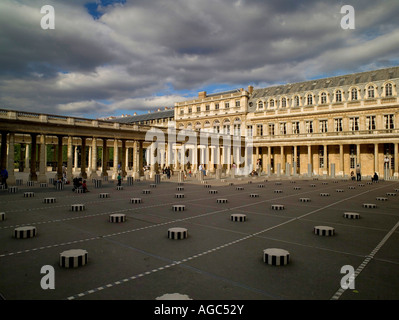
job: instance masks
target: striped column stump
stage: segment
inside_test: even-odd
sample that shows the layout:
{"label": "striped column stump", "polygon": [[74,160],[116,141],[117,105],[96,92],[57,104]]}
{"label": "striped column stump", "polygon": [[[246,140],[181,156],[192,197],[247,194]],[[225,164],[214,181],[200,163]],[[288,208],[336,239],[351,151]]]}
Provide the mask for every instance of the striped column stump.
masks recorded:
{"label": "striped column stump", "polygon": [[388,198],[384,197],[376,197],[376,200],[381,201],[388,201]]}
{"label": "striped column stump", "polygon": [[257,188],[258,187],[259,188],[263,188],[266,186],[263,184],[258,184]]}
{"label": "striped column stump", "polygon": [[155,184],[150,184],[149,187],[151,188],[155,188],[158,186]]}
{"label": "striped column stump", "polygon": [[16,179],[16,185],[18,186],[22,186],[23,184],[23,179]]}
{"label": "striped column stump", "polygon": [[154,179],[154,183],[156,184],[160,184],[161,180],[161,175],[159,174],[155,174]]}
{"label": "striped column stump", "polygon": [[185,205],[173,205],[172,208],[173,211],[185,211]]}
{"label": "striped column stump", "polygon": [[287,265],[289,262],[290,253],[287,251],[282,249],[275,248],[271,248],[263,250],[263,262],[269,265],[273,265],[278,266]]}
{"label": "striped column stump", "polygon": [[130,203],[137,204],[142,202],[142,199],[140,198],[131,198],[130,201]]}
{"label": "striped column stump", "polygon": [[245,222],[246,220],[246,215],[244,214],[231,214],[231,221],[236,222]]}
{"label": "striped column stump", "polygon": [[309,202],[312,200],[309,198],[300,198],[300,200],[299,198],[300,202]]}
{"label": "striped column stump", "polygon": [[347,188],[351,189],[355,189],[355,186],[350,186]]}
{"label": "striped column stump", "polygon": [[94,182],[94,187],[97,188],[101,188],[102,186],[102,180],[95,179]]}
{"label": "striped column stump", "polygon": [[322,185],[328,185],[328,182],[322,182]]}
{"label": "striped column stump", "polygon": [[345,212],[343,215],[344,218],[351,219],[358,219],[360,218],[360,214],[358,213],[349,212]]}
{"label": "striped column stump", "polygon": [[128,186],[132,186],[133,184],[133,177],[129,176],[128,178],[127,176],[127,182]]}
{"label": "striped column stump", "polygon": [[6,216],[5,213],[6,212],[0,212],[0,221],[4,221]]}
{"label": "striped column stump", "polygon": [[358,184],[358,186],[363,187],[366,185],[364,184]]}
{"label": "striped column stump", "polygon": [[244,190],[244,187],[236,187],[236,190]]}
{"label": "striped column stump", "polygon": [[204,180],[203,181],[202,179],[201,184],[207,184],[208,182]]}
{"label": "striped column stump", "polygon": [[115,223],[119,223],[127,221],[126,220],[126,215],[124,214],[110,214],[109,217],[109,222]]}
{"label": "striped column stump", "polygon": [[75,188],[75,193],[84,193],[84,189],[77,188],[76,190]]}
{"label": "striped column stump", "polygon": [[229,186],[233,186],[235,184],[231,182],[230,181]]}
{"label": "striped column stump", "polygon": [[333,227],[325,226],[315,226],[314,229],[314,234],[321,236],[333,236],[335,232],[335,229]]}
{"label": "striped column stump", "polygon": [[372,185],[374,183],[370,181],[366,183],[368,184],[366,185]]}
{"label": "striped column stump", "polygon": [[333,183],[339,183],[339,181],[338,180],[334,180]]}
{"label": "striped column stump", "polygon": [[24,197],[34,197],[35,193],[33,192],[24,192]]}
{"label": "striped column stump", "polygon": [[6,190],[5,185],[1,184],[0,186],[0,190]]}
{"label": "striped column stump", "polygon": [[18,187],[14,186],[9,186],[8,188],[8,192],[11,193],[17,193],[18,191]]}
{"label": "striped column stump", "polygon": [[395,189],[395,192],[399,192],[399,189]]}
{"label": "striped column stump", "polygon": [[110,196],[110,194],[108,193],[100,193],[99,196],[99,198],[109,198]]}
{"label": "striped column stump", "polygon": [[316,185],[314,184],[310,184],[310,187],[316,187]]}
{"label": "striped column stump", "polygon": [[88,262],[88,253],[86,250],[80,249],[71,249],[60,253],[60,258],[59,263],[61,267],[66,268],[75,268],[86,265]]}
{"label": "striped column stump", "polygon": [[149,194],[152,192],[149,190],[142,190],[142,194]]}
{"label": "striped column stump", "polygon": [[178,186],[184,186],[184,182],[178,182]]}
{"label": "striped column stump", "polygon": [[71,211],[84,211],[85,209],[85,205],[83,204],[72,204],[71,207]]}
{"label": "striped column stump", "polygon": [[297,182],[294,180],[290,180],[290,183],[295,184]]}
{"label": "striped column stump", "polygon": [[217,194],[218,192],[218,190],[209,190],[209,194]]}
{"label": "striped column stump", "polygon": [[205,184],[204,187],[207,188],[211,188],[212,186],[208,184]]}
{"label": "striped column stump", "polygon": [[27,186],[34,186],[34,181],[27,181]]}
{"label": "striped column stump", "polygon": [[251,199],[252,198],[259,197],[259,194],[250,194]]}
{"label": "striped column stump", "polygon": [[284,191],[280,190],[274,190],[274,193],[282,193]]}
{"label": "striped column stump", "polygon": [[55,203],[56,202],[56,198],[52,197],[48,197],[50,198],[45,198],[44,197],[43,202],[47,204],[51,203]]}
{"label": "striped column stump", "polygon": [[226,199],[217,199],[217,203],[226,203],[229,201]]}
{"label": "striped column stump", "polygon": [[109,177],[107,176],[103,176],[102,179],[103,177],[103,181],[109,181]]}
{"label": "striped column stump", "polygon": [[296,187],[298,186],[294,187],[294,190],[301,190],[301,187]]}
{"label": "striped column stump", "polygon": [[52,185],[54,184],[55,179],[53,178],[49,178],[49,184]]}
{"label": "striped column stump", "polygon": [[336,193],[337,192],[341,193],[345,191],[342,189],[336,189]]}
{"label": "striped column stump", "polygon": [[14,237],[17,238],[31,238],[36,236],[37,232],[36,227],[32,226],[22,226],[24,227],[19,227],[14,229]]}
{"label": "striped column stump", "polygon": [[143,181],[139,178],[134,180],[136,181],[134,182],[139,182]]}
{"label": "striped column stump", "polygon": [[117,185],[116,190],[121,191],[119,190],[123,190],[123,186],[118,186]]}
{"label": "striped column stump", "polygon": [[188,236],[188,230],[185,228],[176,227],[168,229],[168,238],[171,239],[177,240],[186,239]]}
{"label": "striped column stump", "polygon": [[395,196],[398,194],[389,192],[385,194],[388,196]]}
{"label": "striped column stump", "polygon": [[320,193],[320,196],[330,196],[330,194],[328,193]]}
{"label": "striped column stump", "polygon": [[40,187],[42,188],[46,188],[48,186],[47,183],[40,183]]}
{"label": "striped column stump", "polygon": [[184,189],[184,187],[177,187],[176,190],[179,191],[183,191]]}
{"label": "striped column stump", "polygon": [[283,183],[279,182],[275,182],[275,185],[281,185]]}
{"label": "striped column stump", "polygon": [[175,194],[175,198],[184,198],[184,194]]}
{"label": "striped column stump", "polygon": [[64,184],[62,183],[56,183],[55,185],[55,189],[58,190],[63,190],[64,188]]}
{"label": "striped column stump", "polygon": [[363,206],[365,208],[376,208],[376,204],[366,203],[364,203]]}
{"label": "striped column stump", "polygon": [[278,204],[273,204],[272,206],[271,204],[271,209],[274,210],[283,210],[285,209],[284,205]]}

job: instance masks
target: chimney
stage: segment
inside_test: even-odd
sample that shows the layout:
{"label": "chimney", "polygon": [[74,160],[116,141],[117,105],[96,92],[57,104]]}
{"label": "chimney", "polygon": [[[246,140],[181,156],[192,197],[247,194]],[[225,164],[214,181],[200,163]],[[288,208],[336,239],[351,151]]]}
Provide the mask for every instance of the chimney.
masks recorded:
{"label": "chimney", "polygon": [[200,91],[198,95],[199,99],[205,99],[206,97],[206,91],[202,91],[201,93]]}
{"label": "chimney", "polygon": [[253,87],[254,86],[250,85],[249,84],[248,89],[249,94],[252,94],[253,92]]}

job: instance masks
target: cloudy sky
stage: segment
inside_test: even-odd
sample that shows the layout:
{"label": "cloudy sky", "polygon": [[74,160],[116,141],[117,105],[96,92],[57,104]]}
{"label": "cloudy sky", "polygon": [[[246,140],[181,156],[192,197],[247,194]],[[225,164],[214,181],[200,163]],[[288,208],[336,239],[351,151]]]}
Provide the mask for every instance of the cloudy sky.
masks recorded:
{"label": "cloudy sky", "polygon": [[[197,96],[199,91],[215,92],[246,87],[251,84],[256,88],[388,67],[399,65],[399,0],[349,0],[345,1],[327,0],[122,0],[0,0],[0,108],[93,118],[115,115],[141,113],[160,108],[171,107],[176,102]],[[355,30],[341,28],[341,8],[350,4],[355,10]],[[55,29],[42,29],[41,21],[45,14],[40,11],[44,5],[52,5],[55,11]]]}

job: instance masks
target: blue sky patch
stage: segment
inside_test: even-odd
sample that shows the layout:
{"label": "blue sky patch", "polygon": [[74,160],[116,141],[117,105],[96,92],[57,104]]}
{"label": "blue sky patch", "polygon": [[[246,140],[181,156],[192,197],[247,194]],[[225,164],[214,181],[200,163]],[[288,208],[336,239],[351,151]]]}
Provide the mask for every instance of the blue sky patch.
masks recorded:
{"label": "blue sky patch", "polygon": [[86,3],[85,6],[85,7],[90,15],[95,19],[99,19],[103,14],[103,12],[101,12],[100,7],[104,7],[115,4],[119,3],[121,4],[125,4],[126,2],[126,0],[101,0],[99,1]]}

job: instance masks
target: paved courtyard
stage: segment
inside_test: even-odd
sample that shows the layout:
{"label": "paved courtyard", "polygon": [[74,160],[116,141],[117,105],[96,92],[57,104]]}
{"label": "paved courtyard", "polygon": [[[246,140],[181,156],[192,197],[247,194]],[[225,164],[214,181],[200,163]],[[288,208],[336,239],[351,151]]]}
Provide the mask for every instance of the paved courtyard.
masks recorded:
{"label": "paved courtyard", "polygon": [[[395,181],[383,181],[373,184],[368,180],[358,182],[338,179],[275,178],[265,177],[219,180],[207,179],[207,185],[190,178],[179,186],[175,175],[171,180],[163,181],[154,187],[152,181],[135,182],[130,186],[124,181],[122,190],[117,190],[115,181],[103,181],[101,189],[89,181],[89,193],[81,194],[73,192],[70,185],[59,191],[52,186],[47,187],[21,185],[16,193],[0,190],[0,212],[5,212],[5,220],[0,222],[0,293],[5,300],[32,300],[36,299],[57,300],[73,299],[80,300],[154,300],[164,295],[177,293],[195,300],[328,300],[399,299],[399,232],[399,183]],[[75,268],[64,268],[59,265],[59,253],[70,249],[85,249],[88,253],[88,264]],[[263,260],[263,249],[278,248],[289,252],[289,264],[280,266],[268,265]],[[51,265],[55,272],[55,289],[41,289],[41,267]],[[340,271],[343,266],[352,266],[356,273],[354,288],[341,289],[341,279],[349,273]],[[14,229],[22,226],[36,226],[37,236],[25,239],[14,238]],[[168,239],[168,229],[175,227],[187,228],[188,237],[180,240]],[[331,236],[314,235],[314,226],[330,226],[336,232]],[[126,222],[114,223],[109,221],[109,216],[116,213],[126,214]],[[244,214],[247,219],[242,222],[231,221],[231,214]],[[343,216],[345,212],[359,213],[361,219],[348,219]],[[71,211],[72,204],[84,204],[85,211]],[[184,211],[173,211],[172,206],[181,204],[186,206]],[[44,203],[43,198],[56,197],[56,203]],[[130,198],[142,198],[141,203],[131,203]],[[273,210],[272,205],[283,205],[283,210]],[[24,192],[34,192],[34,197],[25,197]],[[375,204],[375,208],[365,208],[364,203]],[[108,198],[100,198],[99,193],[109,193]],[[299,198],[309,198],[310,202],[301,202]],[[219,203],[217,199],[227,199],[227,203]],[[184,198],[176,198],[175,194],[184,194]]]}

